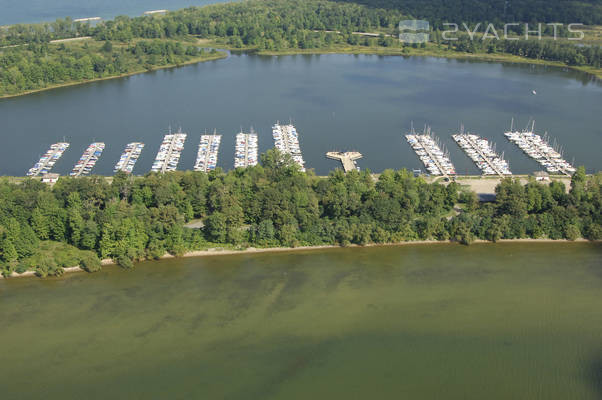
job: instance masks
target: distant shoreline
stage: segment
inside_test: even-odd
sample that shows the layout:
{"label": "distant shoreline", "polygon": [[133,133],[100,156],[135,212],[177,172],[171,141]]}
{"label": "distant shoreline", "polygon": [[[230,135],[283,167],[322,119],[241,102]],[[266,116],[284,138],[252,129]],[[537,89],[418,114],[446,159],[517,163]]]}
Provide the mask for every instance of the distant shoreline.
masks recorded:
{"label": "distant shoreline", "polygon": [[[407,54],[397,49],[362,47],[358,46],[346,48],[289,49],[278,51],[258,50],[251,48],[242,48],[238,49],[233,47],[208,41],[203,42],[224,50],[239,52],[244,52],[261,56],[275,57],[297,55],[326,55],[330,54],[347,55],[368,55],[402,57],[425,57],[460,60],[471,60],[477,62],[500,64],[506,63],[547,66],[567,69],[584,73],[598,79],[602,79],[602,69],[578,66],[571,66],[557,61],[541,60],[505,54],[470,53],[437,51],[430,49],[412,49]],[[178,64],[171,64],[163,66],[155,66],[150,69],[142,69],[118,75],[81,81],[70,82],[53,85],[43,88],[26,91],[21,93],[0,95],[0,100],[18,97],[64,87],[76,86],[94,82],[122,78],[154,71],[173,68],[228,58],[230,54],[220,51],[216,55],[205,58],[192,60]]]}
{"label": "distant shoreline", "polygon": [[[450,241],[422,240],[417,241],[409,241],[393,243],[377,244],[375,243],[363,245],[352,244],[347,246],[335,245],[302,246],[298,247],[277,247],[259,248],[251,247],[240,250],[226,250],[218,248],[212,248],[205,250],[189,251],[179,257],[168,254],[163,255],[159,260],[179,258],[208,257],[268,253],[284,253],[288,252],[293,253],[307,251],[330,249],[362,248],[377,247],[392,247],[414,245],[443,244],[457,244],[456,242]],[[592,241],[582,238],[571,241],[566,239],[536,239],[524,238],[522,239],[501,239],[495,242],[479,239],[473,241],[472,244],[477,244],[522,243],[598,243],[601,241]],[[27,271],[21,274],[14,272],[8,277],[0,276],[0,280],[11,278],[35,277],[35,271]],[[85,270],[78,266],[63,268],[65,274],[76,272],[85,272]],[[104,259],[100,261],[103,266],[117,264],[111,259]]]}

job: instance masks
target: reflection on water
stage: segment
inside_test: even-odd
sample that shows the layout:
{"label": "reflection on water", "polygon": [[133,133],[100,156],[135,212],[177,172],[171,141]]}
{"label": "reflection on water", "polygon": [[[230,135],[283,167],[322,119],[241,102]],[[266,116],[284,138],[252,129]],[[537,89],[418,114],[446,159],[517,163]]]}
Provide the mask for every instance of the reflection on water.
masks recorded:
{"label": "reflection on water", "polygon": [[110,267],[97,274],[73,274],[60,279],[16,279],[0,282],[0,341],[12,344],[3,349],[0,371],[5,396],[16,398],[151,398],[305,399],[310,398],[435,398],[458,399],[475,398],[600,399],[602,296],[602,247],[598,244],[506,244],[450,245],[362,248],[172,260],[139,264],[133,272]]}

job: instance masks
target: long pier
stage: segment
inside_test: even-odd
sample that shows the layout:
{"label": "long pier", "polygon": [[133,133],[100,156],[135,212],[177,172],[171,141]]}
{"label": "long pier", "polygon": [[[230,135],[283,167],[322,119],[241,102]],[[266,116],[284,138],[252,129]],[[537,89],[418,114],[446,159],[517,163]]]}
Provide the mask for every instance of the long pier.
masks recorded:
{"label": "long pier", "polygon": [[245,167],[257,165],[258,157],[258,142],[257,135],[251,128],[251,133],[245,133],[241,132],[236,135],[236,142],[234,166],[236,168],[245,168]]}
{"label": "long pier", "polygon": [[131,173],[144,147],[144,143],[138,142],[134,142],[128,144],[125,149],[114,169],[114,172],[122,171],[127,173]]}
{"label": "long pier", "polygon": [[[477,142],[486,143],[484,139],[479,138],[477,135],[460,133],[460,134],[451,135],[456,142],[482,171],[484,175],[492,175],[496,174],[502,177],[511,175],[511,173],[506,162],[502,158],[498,157],[488,143],[481,145]],[[483,146],[487,146],[487,155],[483,150]],[[477,153],[475,158],[475,154],[471,154],[471,151]]]}
{"label": "long pier", "polygon": [[416,136],[418,140],[422,144],[424,151],[425,151],[444,177],[447,178],[449,177],[446,171],[442,166],[439,161],[438,157],[435,156],[432,152],[428,145],[425,146],[425,144],[422,139],[421,136],[423,135],[418,135]]}
{"label": "long pier", "polygon": [[339,160],[342,163],[343,169],[345,173],[349,172],[353,170],[357,170],[356,160],[360,159],[363,157],[361,153],[353,151],[355,152],[327,152],[326,155],[327,158],[335,160]]}
{"label": "long pier", "polygon": [[294,161],[301,167],[301,171],[305,171],[305,161],[303,160],[302,153],[300,148],[298,131],[297,132],[295,127],[291,124],[287,125],[281,125],[278,121],[273,127],[273,138],[275,142],[275,147],[283,153],[290,154]]}
{"label": "long pier", "polygon": [[546,140],[534,132],[534,121],[531,130],[521,132],[512,130],[503,134],[514,143],[526,154],[540,164],[545,167],[547,171],[553,174],[563,174],[570,177],[577,170],[572,165],[562,158],[561,154],[549,145]]}
{"label": "long pier", "polygon": [[435,141],[430,135],[430,128],[427,128],[423,134],[416,134],[413,129],[411,134],[404,135],[412,148],[430,173],[434,175],[441,175],[446,178],[448,178],[450,174],[455,176],[455,168],[447,156],[445,156]]}
{"label": "long pier", "polygon": [[183,133],[171,134],[164,135],[164,139],[151,169],[154,172],[160,172],[175,171],[177,167],[187,134]]}
{"label": "long pier", "polygon": [[89,174],[95,165],[103,151],[105,146],[104,142],[95,142],[90,144],[76,164],[70,174],[72,176],[77,177]]}
{"label": "long pier", "polygon": [[197,158],[194,166],[194,170],[197,171],[207,172],[216,168],[218,157],[219,148],[221,141],[221,135],[214,134],[212,135],[202,135],[199,144],[199,148],[197,154]]}
{"label": "long pier", "polygon": [[40,174],[48,173],[54,165],[60,158],[67,149],[69,147],[69,143],[63,142],[59,142],[51,145],[49,149],[32,168],[31,167],[27,173],[27,176],[37,176]]}

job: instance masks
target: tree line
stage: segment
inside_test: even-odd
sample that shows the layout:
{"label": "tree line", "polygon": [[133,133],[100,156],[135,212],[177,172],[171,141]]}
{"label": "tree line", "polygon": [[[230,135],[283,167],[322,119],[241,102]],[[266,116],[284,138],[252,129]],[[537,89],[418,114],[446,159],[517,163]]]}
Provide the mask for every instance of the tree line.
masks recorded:
{"label": "tree line", "polygon": [[205,51],[196,46],[179,42],[150,40],[143,40],[124,45],[114,46],[111,41],[95,42],[87,42],[75,45],[50,45],[46,43],[31,43],[22,47],[6,49],[0,53],[0,95],[17,94],[32,90],[40,89],[59,84],[109,77],[167,65],[177,65],[207,55]]}
{"label": "tree line", "polygon": [[[405,170],[386,170],[375,179],[369,171],[344,173],[337,169],[325,178],[302,172],[289,156],[270,150],[261,156],[261,164],[251,168],[206,173],[189,171],[160,174],[152,173],[139,177],[118,173],[110,183],[103,177],[61,178],[52,188],[36,180],[28,179],[20,183],[12,183],[6,178],[0,181],[0,268],[4,274],[32,269],[42,275],[62,273],[62,268],[78,261],[91,271],[101,268],[98,259],[111,258],[127,269],[137,260],[158,258],[167,253],[181,255],[187,251],[212,246],[257,247],[383,243],[416,240],[452,240],[467,244],[476,239],[495,241],[500,239],[527,238],[575,239],[581,237],[596,240],[602,239],[602,173],[587,177],[581,167],[574,176],[568,193],[562,183],[555,181],[548,185],[532,181],[524,185],[511,178],[504,179],[496,189],[497,199],[492,203],[479,203],[475,194],[453,182],[448,184],[429,183]],[[185,224],[192,220],[201,220],[202,229],[187,228]]]}
{"label": "tree line", "polygon": [[[66,19],[49,24],[19,25],[0,29],[0,46],[16,46],[0,48],[0,95],[15,94],[63,83],[99,78],[186,62],[200,55],[202,50],[191,43],[198,38],[217,39],[233,47],[273,51],[305,49],[334,49],[341,46],[361,46],[373,48],[398,48],[402,54],[411,52],[397,38],[399,21],[409,17],[398,10],[368,7],[352,3],[340,3],[323,0],[252,0],[248,1],[189,8],[167,13],[161,16],[121,17],[92,26]],[[435,28],[431,36],[431,47],[450,50],[462,53],[501,53],[549,61],[558,61],[568,65],[600,68],[602,57],[600,46],[576,46],[570,43],[548,40],[470,40],[466,33],[460,35],[457,41],[445,41],[440,30]],[[50,39],[83,36],[93,37],[84,44],[49,44]],[[353,32],[377,32],[379,36],[358,35]]]}

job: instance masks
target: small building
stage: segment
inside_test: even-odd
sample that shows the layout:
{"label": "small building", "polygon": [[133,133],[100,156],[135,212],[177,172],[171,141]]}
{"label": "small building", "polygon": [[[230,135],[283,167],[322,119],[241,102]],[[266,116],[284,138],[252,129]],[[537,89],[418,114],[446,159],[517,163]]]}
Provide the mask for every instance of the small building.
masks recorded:
{"label": "small building", "polygon": [[58,180],[60,176],[59,174],[55,173],[47,173],[42,175],[42,182],[45,183],[52,185],[56,183]]}

